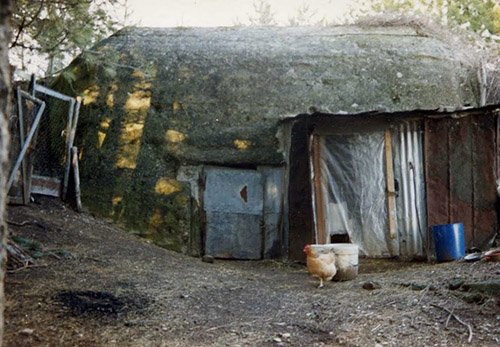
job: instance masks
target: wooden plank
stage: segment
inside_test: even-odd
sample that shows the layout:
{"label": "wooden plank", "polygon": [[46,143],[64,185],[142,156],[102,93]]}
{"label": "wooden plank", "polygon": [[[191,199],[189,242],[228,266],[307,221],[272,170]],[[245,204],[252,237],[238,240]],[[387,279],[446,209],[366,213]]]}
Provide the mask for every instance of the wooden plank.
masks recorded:
{"label": "wooden plank", "polygon": [[499,179],[500,177],[500,161],[499,163],[500,157],[499,159],[500,151],[500,117],[498,114],[495,118],[496,126],[495,143],[496,141],[495,152],[495,165],[496,171],[495,169],[496,174],[496,178]]}
{"label": "wooden plank", "polygon": [[14,205],[22,205],[23,203],[23,199],[19,196],[9,196],[11,195],[7,196],[7,204]]}
{"label": "wooden plank", "polygon": [[60,197],[61,189],[61,181],[59,178],[44,176],[33,174],[32,179],[32,187],[31,189],[32,193],[49,196],[56,197]]}
{"label": "wooden plank", "polygon": [[306,122],[297,121],[289,124],[291,128],[290,133],[289,163],[287,183],[287,192],[285,198],[286,204],[284,214],[284,220],[288,222],[288,233],[283,234],[285,235],[284,243],[288,248],[288,256],[290,260],[304,262],[307,260],[303,249],[305,245],[315,242],[315,227],[313,213],[314,205],[313,194],[314,186],[311,173],[312,169],[312,155],[309,144],[309,130]]}
{"label": "wooden plank", "polygon": [[319,244],[327,244],[327,238],[325,224],[325,207],[322,186],[321,164],[320,160],[321,154],[321,138],[317,135],[313,135],[313,160],[314,180],[316,220],[317,226],[317,238],[316,242]]}
{"label": "wooden plank", "polygon": [[[449,208],[448,223],[453,223],[462,222],[464,227],[464,233],[466,248],[477,246],[474,242],[474,231],[475,227],[474,214],[474,172],[482,170],[482,167],[474,167],[475,158],[474,149],[475,144],[478,140],[473,138],[473,129],[475,126],[471,116],[458,119],[453,119],[447,120],[448,126],[448,160],[449,179],[448,184]],[[488,143],[484,147],[489,148]],[[487,165],[491,168],[493,166]]]}
{"label": "wooden plank", "polygon": [[396,219],[395,196],[394,173],[393,167],[392,146],[392,142],[390,129],[386,129],[385,134],[385,148],[386,170],[387,192],[388,210],[389,226],[390,238],[395,239],[397,235],[396,226]]}
{"label": "wooden plank", "polygon": [[449,129],[451,125],[450,119],[434,119],[426,118],[425,123],[426,127],[426,131],[424,135],[425,149],[424,157],[426,178],[427,221],[429,228],[435,225],[445,224],[449,223],[450,217],[450,194],[449,190],[450,184],[449,151]]}
{"label": "wooden plank", "polygon": [[472,181],[472,199],[473,207],[472,211],[473,223],[473,227],[472,240],[469,244],[479,247],[483,247],[488,244],[490,240],[494,238],[498,228],[497,209],[497,202],[498,196],[495,188],[496,182],[496,172],[493,163],[495,162],[496,152],[495,145],[496,139],[495,118],[489,115],[472,116],[473,121],[471,126],[472,134],[472,159],[471,163]]}
{"label": "wooden plank", "polygon": [[[431,135],[429,124],[430,120],[426,118],[424,121],[424,151],[423,155],[424,159],[424,171],[426,187],[425,188],[428,193],[429,171],[429,139]],[[431,226],[429,222],[430,218],[427,218],[426,233],[426,253],[427,261],[430,262],[432,261],[431,252],[432,246],[431,242],[432,238],[431,231]],[[429,200],[427,196],[426,201],[426,209],[428,212],[430,207],[429,204]]]}

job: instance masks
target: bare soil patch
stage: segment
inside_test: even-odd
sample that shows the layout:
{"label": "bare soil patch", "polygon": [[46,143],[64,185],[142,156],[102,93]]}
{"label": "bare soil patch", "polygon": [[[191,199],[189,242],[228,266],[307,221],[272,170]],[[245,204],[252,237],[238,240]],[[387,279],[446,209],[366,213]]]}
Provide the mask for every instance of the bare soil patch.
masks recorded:
{"label": "bare soil patch", "polygon": [[12,206],[8,208],[11,234],[18,238],[31,240],[38,243],[36,265],[9,272],[6,284],[6,346],[267,346],[283,345],[298,346],[344,345],[349,346],[443,346],[491,346],[500,344],[500,312],[499,299],[495,294],[467,291],[462,284],[500,279],[500,263],[481,261],[473,263],[452,262],[443,264],[405,263],[394,260],[361,260],[359,277],[352,281],[326,283],[324,289],[316,289],[317,281],[308,275],[304,265],[270,261],[216,261],[210,264],[160,248],[119,229],[108,222],[86,214],[79,214],[54,199],[40,198],[28,207]]}

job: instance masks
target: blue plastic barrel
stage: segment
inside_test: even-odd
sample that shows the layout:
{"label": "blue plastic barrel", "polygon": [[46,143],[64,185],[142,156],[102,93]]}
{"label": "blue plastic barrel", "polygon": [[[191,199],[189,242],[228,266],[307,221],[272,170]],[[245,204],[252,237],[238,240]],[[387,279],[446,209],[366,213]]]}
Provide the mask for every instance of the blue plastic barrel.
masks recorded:
{"label": "blue plastic barrel", "polygon": [[436,252],[438,262],[450,261],[461,258],[465,255],[465,249],[464,232],[463,223],[455,223],[453,224],[448,224],[432,226]]}

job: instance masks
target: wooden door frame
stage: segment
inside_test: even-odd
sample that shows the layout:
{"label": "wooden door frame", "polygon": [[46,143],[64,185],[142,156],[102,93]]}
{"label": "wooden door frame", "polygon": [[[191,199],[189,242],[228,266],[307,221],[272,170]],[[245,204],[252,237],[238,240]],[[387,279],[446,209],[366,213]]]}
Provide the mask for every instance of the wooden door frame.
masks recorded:
{"label": "wooden door frame", "polygon": [[312,159],[313,179],[314,209],[315,213],[316,243],[321,244],[327,244],[326,226],[325,224],[326,220],[325,217],[326,215],[322,185],[321,160],[321,142],[325,140],[320,135],[314,134],[312,136]]}
{"label": "wooden door frame", "polygon": [[[316,243],[321,244],[328,243],[328,236],[326,232],[326,212],[324,203],[325,199],[322,187],[322,182],[323,178],[321,168],[321,146],[325,135],[313,133],[311,137],[311,158],[313,191],[314,197],[313,199],[314,203],[313,207],[315,218],[315,229]],[[395,191],[392,144],[392,134],[389,126],[385,131],[384,151],[386,168],[385,177],[386,175],[386,189],[388,221],[389,228],[388,232],[391,239],[397,238],[397,229],[396,220],[397,216],[395,200],[396,193]]]}

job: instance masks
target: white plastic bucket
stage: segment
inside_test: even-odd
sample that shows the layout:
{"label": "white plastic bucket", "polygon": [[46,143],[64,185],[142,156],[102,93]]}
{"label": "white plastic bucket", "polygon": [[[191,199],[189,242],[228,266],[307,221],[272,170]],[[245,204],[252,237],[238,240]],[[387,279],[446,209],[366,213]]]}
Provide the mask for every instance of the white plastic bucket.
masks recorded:
{"label": "white plastic bucket", "polygon": [[333,249],[336,256],[335,264],[337,269],[337,272],[333,279],[338,281],[351,280],[357,277],[358,271],[358,258],[359,248],[357,245],[349,243],[336,243],[334,244],[311,245],[312,248],[320,252],[326,252]]}

